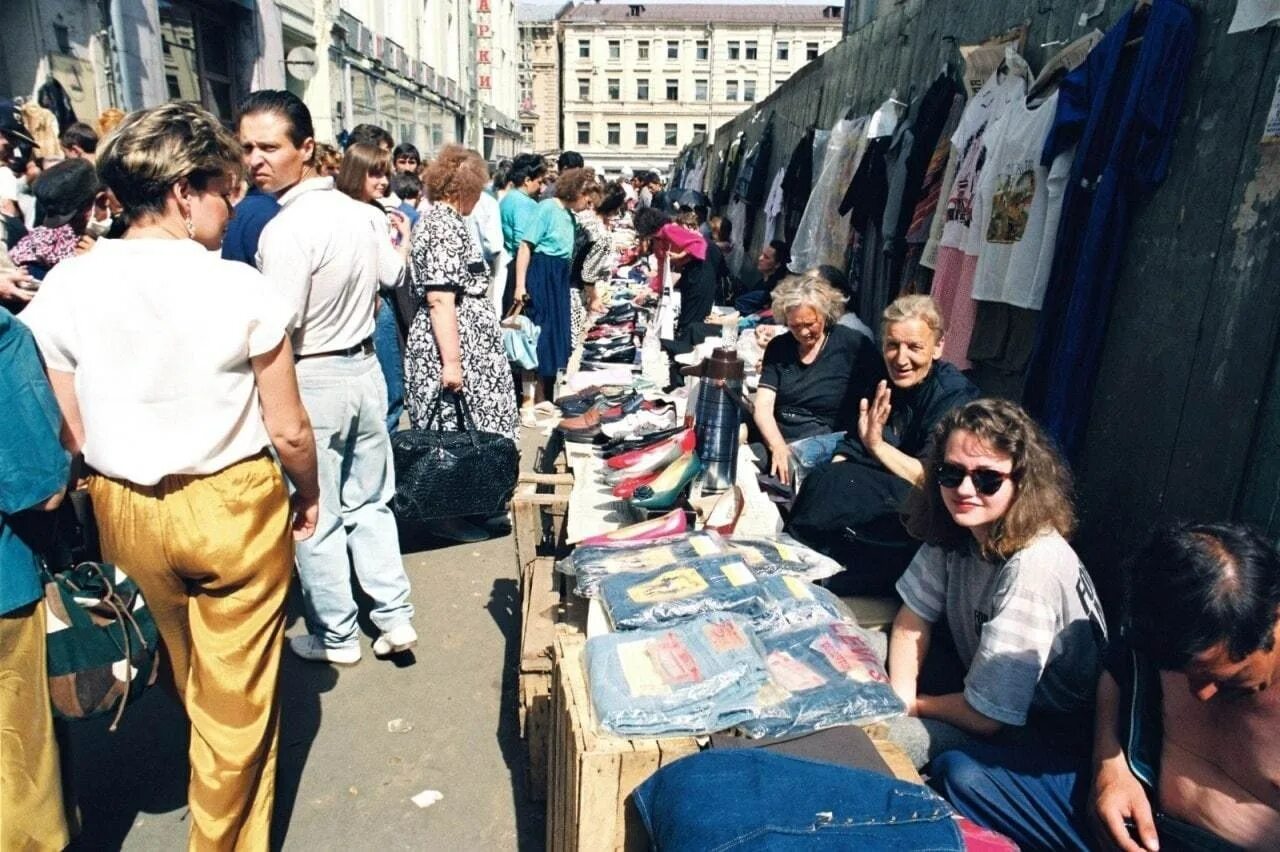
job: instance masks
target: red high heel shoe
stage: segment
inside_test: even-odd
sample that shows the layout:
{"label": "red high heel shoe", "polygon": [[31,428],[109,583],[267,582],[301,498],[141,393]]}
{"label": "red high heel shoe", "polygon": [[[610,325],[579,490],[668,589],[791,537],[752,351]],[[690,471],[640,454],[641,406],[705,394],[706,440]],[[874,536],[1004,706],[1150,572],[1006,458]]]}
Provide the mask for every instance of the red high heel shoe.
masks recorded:
{"label": "red high heel shoe", "polygon": [[681,534],[687,531],[687,519],[683,510],[676,509],[658,518],[621,528],[612,532],[583,539],[578,545],[608,546],[613,545],[622,545],[652,541]]}
{"label": "red high heel shoe", "polygon": [[726,535],[732,534],[745,506],[744,494],[739,486],[735,485],[728,490],[718,495],[704,497],[690,502],[703,526],[704,530]]}
{"label": "red high heel shoe", "polygon": [[633,494],[636,489],[651,482],[659,475],[660,471],[655,470],[621,482],[614,486],[611,493],[615,497],[621,499],[629,499]]}
{"label": "red high heel shoe", "polygon": [[680,433],[654,445],[614,456],[606,460],[606,466],[616,470],[633,468],[653,457],[666,455],[672,447],[678,447],[680,451],[668,460],[673,460],[680,455],[695,448],[696,436],[693,430],[687,429]]}

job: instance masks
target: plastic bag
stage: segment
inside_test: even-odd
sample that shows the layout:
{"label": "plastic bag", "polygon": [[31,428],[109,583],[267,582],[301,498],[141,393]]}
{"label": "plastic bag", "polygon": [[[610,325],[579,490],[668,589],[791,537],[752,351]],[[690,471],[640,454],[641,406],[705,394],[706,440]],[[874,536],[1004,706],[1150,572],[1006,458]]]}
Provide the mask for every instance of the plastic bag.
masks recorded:
{"label": "plastic bag", "polygon": [[829,578],[845,569],[840,563],[806,546],[786,535],[769,536],[730,536],[726,541],[728,548],[739,555],[755,573],[764,575],[781,574],[792,574],[813,581]]}
{"label": "plastic bag", "polygon": [[753,626],[762,637],[776,633],[787,632],[803,628],[851,620],[851,615],[837,596],[826,589],[793,575],[777,575],[760,578],[760,583],[767,602],[766,612],[755,619]]}
{"label": "plastic bag", "polygon": [[798,493],[808,475],[818,467],[831,461],[847,432],[842,431],[801,438],[789,444],[795,491]]}
{"label": "plastic bag", "polygon": [[742,723],[740,728],[750,737],[779,736],[847,724],[863,725],[905,713],[905,707],[889,685],[886,670],[862,631],[851,623],[840,622],[760,636],[770,677],[768,684],[760,690],[753,718]]}
{"label": "plastic bag", "polygon": [[714,532],[699,532],[661,540],[630,545],[579,546],[568,556],[558,562],[556,567],[560,572],[576,576],[576,593],[584,597],[596,597],[598,585],[603,578],[620,573],[649,572],[699,558],[727,554],[729,549],[723,538]]}
{"label": "plastic bag", "polygon": [[770,602],[757,577],[736,554],[724,554],[681,562],[650,572],[616,574],[603,578],[598,585],[598,594],[615,630],[653,628],[715,612],[736,612],[752,620],[764,618],[770,614]]}
{"label": "plastic bag", "polygon": [[586,641],[586,662],[593,705],[602,729],[624,736],[646,736],[711,733],[733,727],[751,716],[756,694],[768,680],[761,647],[745,620],[731,614],[715,614],[662,630],[604,634]]}
{"label": "plastic bag", "polygon": [[852,225],[850,218],[839,213],[838,208],[866,149],[866,116],[855,120],[840,120],[833,126],[820,173],[815,181],[792,244],[789,268],[795,271],[807,270],[824,264],[844,268],[844,257]]}

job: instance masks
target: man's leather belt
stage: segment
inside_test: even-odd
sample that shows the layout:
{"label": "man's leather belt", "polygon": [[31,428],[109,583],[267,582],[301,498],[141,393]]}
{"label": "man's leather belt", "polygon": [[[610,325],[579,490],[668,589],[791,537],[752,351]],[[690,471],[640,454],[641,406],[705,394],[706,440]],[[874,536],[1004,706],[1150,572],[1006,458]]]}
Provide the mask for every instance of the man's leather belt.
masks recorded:
{"label": "man's leather belt", "polygon": [[318,357],[350,357],[363,354],[372,354],[374,350],[372,335],[351,347],[344,349],[301,354],[296,356],[294,360],[300,360]]}

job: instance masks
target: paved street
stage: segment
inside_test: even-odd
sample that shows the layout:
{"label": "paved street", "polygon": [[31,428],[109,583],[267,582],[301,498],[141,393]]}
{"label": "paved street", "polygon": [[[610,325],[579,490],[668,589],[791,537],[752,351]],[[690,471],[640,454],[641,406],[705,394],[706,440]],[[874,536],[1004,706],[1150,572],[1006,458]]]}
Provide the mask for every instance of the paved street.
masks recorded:
{"label": "paved street", "polygon": [[[448,546],[404,540],[421,640],[417,652],[396,663],[375,659],[369,649],[372,627],[365,621],[364,660],[353,668],[305,664],[286,652],[282,674],[284,697],[275,828],[286,849],[309,850],[471,850],[542,849],[543,808],[529,805],[523,794],[524,749],[517,735],[515,714],[518,594],[512,540],[509,536],[475,545]],[[72,725],[73,761],[87,836],[96,840],[77,849],[173,850],[185,847],[186,725],[169,694],[153,688],[127,715],[119,733],[108,734],[103,719]],[[422,810],[409,800],[423,790],[439,790],[444,799]],[[296,588],[290,606],[290,636],[303,630]],[[400,719],[412,729],[389,733],[388,723]]]}

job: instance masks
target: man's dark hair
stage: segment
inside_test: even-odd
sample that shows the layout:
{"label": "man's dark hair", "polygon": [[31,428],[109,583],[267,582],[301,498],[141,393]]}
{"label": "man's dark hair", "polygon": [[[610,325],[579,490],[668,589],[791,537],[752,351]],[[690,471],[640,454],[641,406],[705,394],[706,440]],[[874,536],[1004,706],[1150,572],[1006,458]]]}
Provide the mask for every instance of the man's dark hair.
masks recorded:
{"label": "man's dark hair", "polygon": [[237,127],[242,118],[247,115],[267,112],[276,114],[284,118],[289,124],[288,135],[293,145],[298,148],[309,138],[314,138],[315,134],[311,113],[303,101],[292,93],[284,90],[258,90],[249,94],[241,103],[237,119]]}
{"label": "man's dark hair", "polygon": [[671,221],[670,217],[661,210],[651,207],[645,207],[636,211],[633,223],[636,234],[641,237],[650,237]]}
{"label": "man's dark hair", "polygon": [[848,278],[845,273],[838,268],[832,265],[823,264],[818,266],[811,270],[842,293],[847,296],[851,294]]}
{"label": "man's dark hair", "polygon": [[773,248],[775,252],[775,258],[780,268],[784,268],[788,266],[791,258],[789,245],[785,241],[779,240],[774,240],[769,243],[769,247]]}
{"label": "man's dark hair", "polygon": [[346,147],[356,143],[363,143],[391,150],[395,143],[390,133],[382,127],[371,124],[363,123],[358,125],[351,130],[345,143]]}
{"label": "man's dark hair", "polygon": [[410,173],[393,173],[389,180],[389,187],[391,192],[402,199],[417,199],[421,197],[422,189],[422,182],[417,175]]}
{"label": "man's dark hair", "polygon": [[411,157],[419,163],[423,162],[417,147],[411,143],[406,142],[400,144],[395,147],[392,153],[393,162],[397,159],[404,157]]}
{"label": "man's dark hair", "polygon": [[611,182],[605,185],[601,199],[595,206],[595,210],[599,216],[610,216],[616,214],[626,206],[627,196],[620,182]]}
{"label": "man's dark hair", "polygon": [[575,151],[564,151],[559,156],[557,160],[557,171],[562,172],[572,169],[584,167],[585,163],[584,159],[581,154]]}
{"label": "man's dark hair", "polygon": [[517,187],[522,187],[526,180],[536,178],[545,174],[547,170],[545,160],[539,155],[531,153],[522,153],[515,156],[508,174],[508,180]]}
{"label": "man's dark hair", "polygon": [[501,158],[493,169],[492,176],[493,185],[495,189],[501,189],[506,187],[510,181],[509,177],[513,162],[510,158]]}
{"label": "man's dark hair", "polygon": [[1151,658],[1158,667],[1168,670],[1182,670],[1192,657],[1224,642],[1231,661],[1238,661],[1257,651],[1271,650],[1280,606],[1280,557],[1272,543],[1247,525],[1234,523],[1197,524],[1186,524],[1160,528],[1129,563],[1126,601],[1130,638],[1135,648]]}
{"label": "man's dark hair", "polygon": [[89,125],[83,122],[75,122],[68,126],[59,137],[59,142],[63,148],[77,147],[83,152],[91,154],[95,153],[99,139],[97,132]]}

